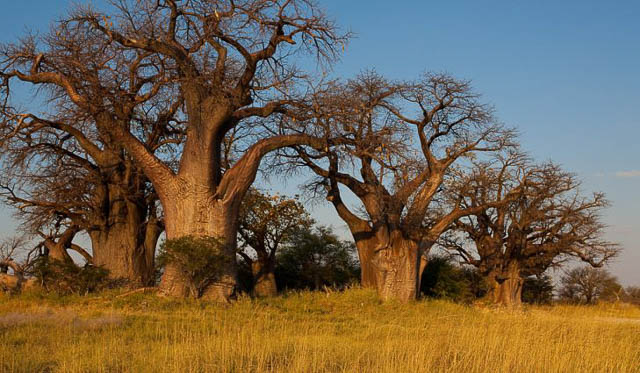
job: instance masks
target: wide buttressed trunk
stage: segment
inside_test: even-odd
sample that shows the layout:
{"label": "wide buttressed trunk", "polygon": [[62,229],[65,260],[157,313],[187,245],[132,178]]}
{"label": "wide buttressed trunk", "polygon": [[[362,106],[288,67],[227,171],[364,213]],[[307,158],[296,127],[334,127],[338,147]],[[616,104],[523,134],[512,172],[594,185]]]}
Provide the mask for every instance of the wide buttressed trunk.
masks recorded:
{"label": "wide buttressed trunk", "polygon": [[109,152],[111,163],[121,165],[112,172],[104,176],[105,180],[96,196],[96,204],[103,206],[95,216],[95,222],[88,232],[92,244],[93,264],[109,270],[109,278],[126,281],[131,287],[149,286],[154,284],[154,260],[156,244],[162,230],[150,203],[145,195],[133,195],[130,190],[144,190],[145,179],[137,175],[136,169],[130,164],[119,157],[118,149]]}
{"label": "wide buttressed trunk", "polygon": [[512,308],[516,308],[521,306],[522,289],[524,281],[520,274],[519,268],[516,262],[510,262],[504,270],[490,272],[488,279],[490,289],[487,295],[487,299],[491,302],[496,305]]}
{"label": "wide buttressed trunk", "polygon": [[254,285],[253,292],[255,296],[262,297],[269,297],[277,295],[277,288],[274,270],[274,264],[266,260],[258,260],[252,263],[252,272],[254,280]]}
{"label": "wide buttressed trunk", "polygon": [[194,285],[186,273],[176,264],[167,263],[160,284],[160,292],[165,295],[180,297],[196,296],[221,302],[228,302],[235,293],[237,281],[236,257],[237,213],[238,207],[236,201],[227,201],[214,198],[207,188],[186,184],[170,198],[163,200],[167,239],[171,240],[183,237],[216,237],[222,245],[221,252],[226,258],[228,264],[223,266],[215,281],[211,282],[203,289],[194,294]]}
{"label": "wide buttressed trunk", "polygon": [[405,302],[418,298],[422,273],[426,265],[426,260],[417,242],[407,238],[400,232],[393,232],[388,240],[381,241],[374,238],[356,241],[362,270],[361,278],[363,287],[375,288],[382,299],[387,300],[393,299]]}
{"label": "wide buttressed trunk", "polygon": [[148,222],[118,222],[104,230],[90,232],[93,255],[93,264],[108,269],[110,278],[115,279],[121,279],[127,281],[129,285],[134,287],[143,286],[153,286],[155,279],[154,273],[155,269],[154,264],[155,248],[162,229],[152,220]]}

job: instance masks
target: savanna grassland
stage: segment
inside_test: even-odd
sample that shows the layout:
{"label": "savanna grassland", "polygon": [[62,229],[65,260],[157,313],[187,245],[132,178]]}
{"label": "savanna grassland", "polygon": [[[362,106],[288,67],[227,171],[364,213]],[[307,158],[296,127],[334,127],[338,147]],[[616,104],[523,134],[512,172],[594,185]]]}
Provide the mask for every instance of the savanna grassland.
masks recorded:
{"label": "savanna grassland", "polygon": [[590,307],[571,306],[527,307],[519,311],[508,311],[477,306],[465,306],[443,301],[426,300],[405,304],[380,302],[374,293],[359,289],[352,289],[345,292],[313,292],[291,293],[271,299],[242,298],[226,306],[191,300],[172,300],[145,293],[119,297],[116,292],[84,297],[58,297],[36,294],[0,298],[0,372],[366,372],[640,372],[640,308],[623,304],[606,304]]}

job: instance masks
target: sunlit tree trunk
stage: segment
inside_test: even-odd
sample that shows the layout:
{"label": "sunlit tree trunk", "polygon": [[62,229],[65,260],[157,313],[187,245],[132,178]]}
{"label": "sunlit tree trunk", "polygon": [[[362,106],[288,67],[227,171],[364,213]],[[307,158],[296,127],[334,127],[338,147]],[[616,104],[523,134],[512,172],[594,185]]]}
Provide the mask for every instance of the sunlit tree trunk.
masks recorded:
{"label": "sunlit tree trunk", "polygon": [[[150,199],[146,184],[147,180],[140,175],[140,171],[128,160],[122,158],[122,148],[118,146],[103,150],[103,169],[108,170],[100,173],[102,183],[99,183],[94,193],[96,211],[87,231],[91,240],[93,256],[92,264],[108,270],[110,279],[124,280],[132,287],[149,286],[154,285],[154,261],[156,245],[162,229],[155,212],[155,199]],[[118,166],[109,168],[109,164]],[[107,134],[102,135],[107,138]]]}
{"label": "sunlit tree trunk", "polygon": [[146,223],[140,222],[133,223],[119,222],[104,230],[91,231],[89,235],[92,243],[93,259],[93,264],[108,269],[110,278],[117,279],[125,279],[132,286],[152,286],[154,281],[154,257],[157,241],[162,230],[155,222],[151,221]]}
{"label": "sunlit tree trunk", "polygon": [[491,273],[488,278],[490,289],[487,295],[488,299],[494,304],[506,307],[519,307],[523,304],[521,300],[522,294],[522,288],[525,280],[521,277],[519,268],[517,262],[513,261],[501,271],[495,271]]}
{"label": "sunlit tree trunk", "polygon": [[376,241],[368,239],[356,240],[356,246],[358,253],[361,271],[361,287],[368,288],[377,289],[378,280],[379,274],[373,260],[374,260],[377,243]]}
{"label": "sunlit tree trunk", "polygon": [[[12,293],[20,291],[23,286],[24,282],[23,270],[17,263],[10,259],[0,260],[0,295],[4,292]],[[9,268],[11,268],[14,274],[9,274]]]}
{"label": "sunlit tree trunk", "polygon": [[[236,272],[235,261],[238,209],[235,201],[216,200],[205,188],[194,187],[186,187],[183,191],[164,203],[167,240],[175,239],[188,236],[199,237],[214,237],[220,239],[222,254],[228,258],[230,264],[224,267],[217,280],[205,288],[199,296],[209,299],[224,302],[228,301],[235,292],[236,282]],[[185,297],[192,293],[193,285],[175,264],[167,263],[160,285],[161,292],[167,295]]]}
{"label": "sunlit tree trunk", "polygon": [[374,238],[370,238],[365,241],[356,242],[359,254],[362,271],[362,283],[364,287],[375,288],[382,299],[387,300],[395,299],[404,302],[415,300],[419,295],[419,290],[423,271],[426,266],[426,260],[417,242],[404,238],[402,232],[396,231],[391,234],[390,240],[383,242]]}

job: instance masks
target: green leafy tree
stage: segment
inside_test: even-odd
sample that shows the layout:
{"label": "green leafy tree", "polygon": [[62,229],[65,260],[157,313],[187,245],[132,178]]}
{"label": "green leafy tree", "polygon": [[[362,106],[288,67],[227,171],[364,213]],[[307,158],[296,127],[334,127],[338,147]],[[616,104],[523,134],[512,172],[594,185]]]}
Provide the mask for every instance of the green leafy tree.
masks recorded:
{"label": "green leafy tree", "polygon": [[473,268],[460,266],[453,262],[450,258],[443,256],[431,256],[425,269],[421,284],[421,293],[428,297],[449,299],[457,302],[470,303],[486,294],[488,286],[483,277]]}
{"label": "green leafy tree", "polygon": [[356,258],[354,243],[342,241],[327,227],[305,227],[296,231],[292,236],[289,242],[277,255],[276,278],[279,288],[300,289],[318,289],[325,286],[343,287],[350,283],[357,281],[359,274],[359,269]]}
{"label": "green leafy tree", "polygon": [[296,197],[292,198],[286,196],[272,195],[251,189],[243,202],[240,214],[239,239],[240,245],[239,255],[243,260],[250,278],[250,286],[254,294],[258,296],[272,296],[278,292],[275,277],[276,254],[280,246],[287,243],[295,232],[301,228],[311,226],[314,222]]}
{"label": "green leafy tree", "polygon": [[548,304],[552,302],[554,288],[551,276],[542,274],[544,275],[531,276],[524,279],[522,293],[522,301],[526,303],[535,304]]}
{"label": "green leafy tree", "polygon": [[461,268],[455,266],[448,258],[440,256],[432,256],[428,261],[421,283],[421,292],[428,297],[450,299],[456,301],[467,301],[473,297],[470,285]]}

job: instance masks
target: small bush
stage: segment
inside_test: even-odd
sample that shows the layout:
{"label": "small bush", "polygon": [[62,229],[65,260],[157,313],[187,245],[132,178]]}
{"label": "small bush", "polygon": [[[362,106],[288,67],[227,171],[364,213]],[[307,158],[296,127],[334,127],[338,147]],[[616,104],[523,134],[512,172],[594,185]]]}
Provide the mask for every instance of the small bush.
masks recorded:
{"label": "small bush", "polygon": [[421,284],[421,292],[427,297],[448,299],[455,302],[470,303],[486,294],[488,288],[486,283],[480,275],[474,269],[461,267],[452,263],[447,257],[431,256],[423,273]]}
{"label": "small bush", "polygon": [[237,281],[238,291],[249,294],[252,292],[254,285],[254,276],[251,268],[248,263],[244,260],[241,259],[237,261]]}
{"label": "small bush", "polygon": [[550,304],[553,299],[553,291],[554,289],[553,282],[550,276],[546,275],[542,275],[540,276],[533,276],[525,278],[522,291],[522,301],[531,304]]}
{"label": "small bush", "polygon": [[74,294],[81,295],[108,289],[112,284],[108,277],[109,271],[103,268],[90,265],[79,267],[75,264],[71,262],[63,262],[56,260],[52,260],[46,257],[41,257],[34,263],[31,274],[37,278],[46,291],[53,292],[62,295]]}
{"label": "small bush", "polygon": [[326,287],[343,288],[358,281],[360,274],[360,269],[357,259],[355,247],[352,243],[340,240],[333,232],[331,227],[305,227],[294,232],[287,243],[278,253],[276,257],[277,261],[275,271],[277,285],[279,290],[288,289],[311,289],[316,290]]}
{"label": "small bush", "polygon": [[186,236],[176,239],[163,241],[158,258],[158,264],[162,269],[168,264],[176,265],[178,269],[182,272],[183,276],[189,280],[191,289],[191,295],[195,297],[200,297],[207,286],[219,279],[226,267],[233,265],[233,261],[228,256],[224,254],[223,245],[220,240],[214,237],[204,236],[205,237]]}

